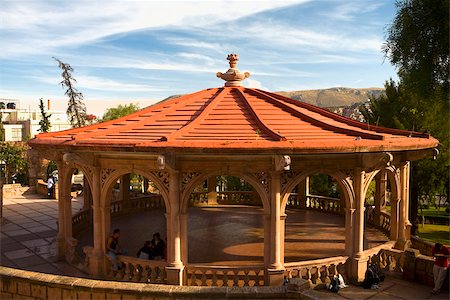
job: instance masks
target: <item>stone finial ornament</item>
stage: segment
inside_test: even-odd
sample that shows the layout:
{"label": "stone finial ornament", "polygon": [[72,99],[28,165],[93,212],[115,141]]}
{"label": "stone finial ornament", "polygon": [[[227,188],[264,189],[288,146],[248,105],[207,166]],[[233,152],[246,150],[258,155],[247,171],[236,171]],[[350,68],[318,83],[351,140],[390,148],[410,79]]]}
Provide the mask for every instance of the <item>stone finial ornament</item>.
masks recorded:
{"label": "stone finial ornament", "polygon": [[242,86],[242,80],[246,79],[246,78],[250,77],[250,73],[248,72],[241,73],[237,68],[236,66],[239,59],[238,54],[233,53],[227,56],[227,60],[229,60],[230,69],[225,73],[217,72],[216,75],[217,77],[222,79],[226,81],[225,85],[226,87],[237,86]]}

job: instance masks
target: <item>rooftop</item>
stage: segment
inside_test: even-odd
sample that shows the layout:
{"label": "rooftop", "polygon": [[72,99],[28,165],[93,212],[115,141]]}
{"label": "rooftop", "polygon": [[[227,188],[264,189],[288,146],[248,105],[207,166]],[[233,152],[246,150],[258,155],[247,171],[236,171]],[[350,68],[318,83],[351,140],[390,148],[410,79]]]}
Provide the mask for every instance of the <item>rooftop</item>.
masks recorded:
{"label": "rooftop", "polygon": [[241,73],[236,67],[238,56],[233,54],[228,56],[231,68],[225,73],[216,74],[227,82],[224,87],[207,89],[151,106],[123,118],[90,126],[53,133],[40,134],[29,143],[33,146],[48,145],[59,147],[103,148],[114,149],[131,148],[135,151],[155,151],[159,148],[208,149],[212,151],[219,149],[268,151],[281,150],[285,153],[341,153],[407,150],[424,149],[434,147],[438,144],[437,140],[425,133],[404,131],[374,126],[347,118],[312,105],[263,90],[242,87],[240,82],[251,75],[247,72]]}

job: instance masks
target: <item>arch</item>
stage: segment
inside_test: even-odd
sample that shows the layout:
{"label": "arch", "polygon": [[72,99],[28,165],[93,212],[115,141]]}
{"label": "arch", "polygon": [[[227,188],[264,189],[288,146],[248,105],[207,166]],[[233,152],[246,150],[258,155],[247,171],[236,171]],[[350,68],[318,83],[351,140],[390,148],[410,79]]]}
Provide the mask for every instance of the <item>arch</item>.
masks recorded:
{"label": "arch", "polygon": [[387,168],[386,168],[388,180],[390,181],[391,187],[391,198],[395,198],[397,200],[401,193],[400,188],[401,190],[400,181],[400,176],[396,167],[392,166],[391,166]]}
{"label": "arch", "polygon": [[168,191],[166,187],[162,181],[151,173],[147,171],[143,170],[139,168],[134,168],[132,169],[117,169],[108,175],[101,189],[101,200],[104,200],[105,202],[102,201],[103,204],[109,204],[105,201],[109,201],[107,196],[113,185],[120,177],[126,174],[133,173],[143,176],[151,180],[156,186],[160,192],[162,196],[165,205],[166,213],[170,213],[170,207]]}
{"label": "arch", "polygon": [[[270,204],[269,197],[268,193],[258,180],[253,176],[245,173],[235,172],[225,174],[231,176],[235,176],[243,179],[252,185],[260,197],[263,207],[265,215],[270,213]],[[216,171],[211,171],[207,173],[203,173],[192,180],[186,186],[181,196],[181,213],[187,213],[189,205],[189,197],[193,188],[202,182],[206,180],[211,176],[224,175],[222,171],[218,170]]]}
{"label": "arch", "polygon": [[307,177],[316,174],[326,174],[336,179],[340,187],[344,197],[345,207],[352,208],[353,206],[354,193],[352,184],[347,179],[348,176],[343,173],[324,169],[321,169],[313,171],[306,171],[302,172],[290,180],[288,184],[284,187],[282,191],[281,208],[281,215],[284,215],[289,196],[296,185],[297,185]]}

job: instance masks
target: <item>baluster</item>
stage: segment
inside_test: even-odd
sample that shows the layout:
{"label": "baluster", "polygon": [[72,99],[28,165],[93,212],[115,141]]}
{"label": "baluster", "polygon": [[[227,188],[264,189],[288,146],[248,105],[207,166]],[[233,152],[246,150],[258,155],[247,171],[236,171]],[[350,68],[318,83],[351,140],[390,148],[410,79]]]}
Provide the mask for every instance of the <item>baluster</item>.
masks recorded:
{"label": "baluster", "polygon": [[310,269],[311,268],[306,268],[306,270],[305,279],[309,281],[311,285],[313,283],[312,280],[312,275]]}
{"label": "baluster", "polygon": [[150,278],[151,282],[154,283],[157,281],[157,267],[151,267],[151,271]]}
{"label": "baluster", "polygon": [[131,271],[132,265],[130,263],[126,262],[125,263],[125,275],[123,279],[126,281],[130,281],[130,280],[132,277]]}
{"label": "baluster", "polygon": [[222,285],[227,287],[228,285],[228,279],[229,281],[228,276],[228,271],[225,271],[224,273],[223,282],[225,283]]}
{"label": "baluster", "polygon": [[206,271],[202,271],[201,282],[201,286],[207,286],[207,284]]}
{"label": "baluster", "polygon": [[216,270],[212,270],[212,273],[211,286],[218,286],[217,281],[217,274],[216,276],[217,271]]}
{"label": "baluster", "polygon": [[233,286],[239,286],[239,271],[233,271],[233,277],[234,275],[233,282]]}
{"label": "baluster", "polygon": [[149,279],[149,269],[148,271],[149,267],[147,266],[142,266],[142,272],[140,282],[147,283]]}
{"label": "baluster", "polygon": [[140,279],[142,275],[142,266],[138,264],[132,266],[133,268],[133,274],[131,281],[134,282],[140,282]]}
{"label": "baluster", "polygon": [[197,280],[196,275],[194,270],[191,274],[191,278],[190,279],[191,281],[190,285],[193,286],[197,286]]}

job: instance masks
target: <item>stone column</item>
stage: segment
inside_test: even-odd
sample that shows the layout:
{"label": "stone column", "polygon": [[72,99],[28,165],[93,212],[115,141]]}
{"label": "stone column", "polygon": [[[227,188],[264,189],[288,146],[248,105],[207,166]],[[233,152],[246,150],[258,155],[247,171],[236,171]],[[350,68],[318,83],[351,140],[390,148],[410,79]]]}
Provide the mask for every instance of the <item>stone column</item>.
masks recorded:
{"label": "stone column", "polygon": [[282,266],[284,266],[285,248],[285,230],[287,214],[284,214],[280,216],[280,255],[280,262]]}
{"label": "stone column", "polygon": [[183,279],[184,266],[181,260],[181,244],[180,211],[180,176],[178,171],[170,171],[169,176],[169,193],[170,211],[167,215],[167,228],[169,228],[168,241],[167,241],[170,246],[168,249],[168,260],[169,265],[166,267],[167,277],[167,284],[182,285],[184,278]]}
{"label": "stone column", "polygon": [[85,174],[84,173],[83,184],[83,210],[86,210],[91,209],[92,203],[92,192]]}
{"label": "stone column", "polygon": [[270,218],[271,222],[270,231],[270,261],[269,268],[267,271],[267,280],[266,284],[271,285],[283,285],[283,279],[284,269],[281,260],[281,213],[281,183],[280,179],[281,175],[280,171],[274,171],[270,174],[271,180],[270,197],[271,213]]}
{"label": "stone column", "polygon": [[361,170],[355,170],[354,174],[354,178],[353,185],[355,193],[355,205],[353,233],[353,254],[351,260],[352,263],[351,268],[351,279],[357,282],[362,281],[364,277],[367,265],[368,257],[363,257],[364,245],[364,209],[365,211],[364,202],[365,198],[364,189],[364,180],[365,172]]}
{"label": "stone column", "polygon": [[270,213],[265,213],[264,216],[264,262],[266,269],[269,269],[270,267],[271,244],[270,242],[271,234],[271,218]]}
{"label": "stone column", "polygon": [[381,226],[381,212],[385,210],[386,197],[387,181],[387,175],[386,170],[382,169],[377,175],[375,179],[376,183],[376,187],[374,203],[375,207],[374,216],[374,224],[377,226]]}
{"label": "stone column", "polygon": [[216,187],[217,183],[216,176],[212,176],[207,179],[208,198],[207,201],[208,205],[217,205],[217,196]]}
{"label": "stone column", "polygon": [[189,264],[188,263],[188,214],[186,213],[181,213],[180,216],[181,239],[181,261],[183,265]]}
{"label": "stone column", "polygon": [[123,206],[123,209],[126,210],[130,207],[130,174],[126,174],[122,175],[120,180],[119,189],[120,194],[119,198],[122,202]]}
{"label": "stone column", "polygon": [[[62,260],[65,259],[66,247],[66,235],[65,237],[66,231],[65,227],[66,223],[65,221],[66,207],[66,203],[63,193],[65,189],[61,187],[57,192],[62,194],[58,196],[58,232],[56,240],[57,244],[57,248],[56,255],[58,260]],[[65,166],[64,162],[57,163],[58,171],[59,182],[63,182],[66,181]]]}
{"label": "stone column", "polygon": [[353,256],[353,245],[354,243],[353,238],[353,234],[352,230],[354,225],[354,219],[355,209],[347,209],[346,207],[345,212],[345,254],[350,257]]}
{"label": "stone column", "polygon": [[394,198],[390,197],[392,198],[390,204],[391,202],[390,222],[390,240],[395,241],[397,241],[398,237],[398,227],[399,219],[398,215],[399,207],[399,200],[396,195]]}
{"label": "stone column", "polygon": [[408,219],[409,209],[409,203],[408,205],[409,197],[409,162],[405,162],[400,168],[400,199],[398,215],[399,215],[398,222],[398,237],[397,242],[395,248],[403,250],[409,246],[409,233],[411,226],[411,224]]}
{"label": "stone column", "polygon": [[298,194],[297,193],[298,200],[297,198],[300,208],[305,208],[308,206],[307,203],[307,197],[309,194],[309,177],[307,177],[297,186],[297,190]]}
{"label": "stone column", "polygon": [[103,229],[104,228],[101,207],[101,189],[100,172],[100,168],[93,168],[92,186],[93,212],[93,234],[94,248],[91,255],[88,259],[89,263],[88,265],[89,273],[92,277],[96,278],[100,278],[105,272],[105,256],[106,240],[104,240],[104,236]]}

